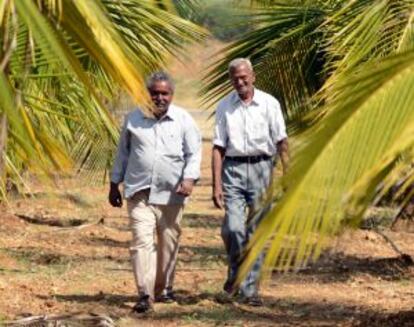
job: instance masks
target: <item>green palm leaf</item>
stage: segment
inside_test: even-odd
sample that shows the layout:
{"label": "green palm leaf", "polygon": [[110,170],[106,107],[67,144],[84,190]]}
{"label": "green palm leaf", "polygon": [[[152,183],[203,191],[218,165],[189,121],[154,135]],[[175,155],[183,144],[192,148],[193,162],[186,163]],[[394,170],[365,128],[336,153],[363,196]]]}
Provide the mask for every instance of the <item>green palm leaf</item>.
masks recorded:
{"label": "green palm leaf", "polygon": [[[386,189],[399,173],[403,172],[412,162],[409,158],[403,165],[401,158],[412,152],[413,142],[413,23],[413,0],[393,1],[364,0],[360,1],[252,1],[259,9],[253,16],[257,26],[255,30],[227,48],[225,57],[216,63],[205,79],[207,100],[221,96],[230,89],[226,66],[231,59],[238,57],[250,57],[258,74],[258,85],[282,100],[291,136],[294,126],[302,127],[298,131],[302,133],[293,139],[293,162],[289,174],[283,181],[288,190],[278,204],[271,200],[278,196],[279,184],[272,186],[263,210],[268,211],[249,247],[240,278],[246,273],[260,251],[269,245],[266,266],[275,264],[282,269],[305,265],[310,258],[316,259],[329,236],[337,232],[345,221],[358,223],[365,209],[379,191],[378,184]],[[302,132],[310,123],[314,126]]]}
{"label": "green palm leaf", "polygon": [[[77,166],[85,164],[88,171],[103,171],[114,150],[118,132],[116,122],[104,103],[111,103],[114,97],[124,89],[138,102],[145,105],[147,98],[143,78],[146,73],[165,64],[169,54],[173,55],[187,42],[202,38],[206,34],[202,29],[176,15],[174,3],[168,0],[154,1],[129,0],[125,1],[109,0],[90,1],[48,0],[40,2],[30,0],[26,1],[1,1],[0,6],[0,41],[4,49],[9,47],[7,54],[0,52],[0,60],[7,68],[3,83],[9,88],[2,88],[2,100],[0,104],[0,115],[8,121],[7,147],[3,157],[6,164],[8,178],[20,184],[22,180],[17,172],[21,169],[56,171],[68,167],[73,158]],[[79,139],[83,145],[78,145]]]}
{"label": "green palm leaf", "polygon": [[[328,236],[338,231],[342,222],[352,214],[354,219],[358,220],[375,193],[375,185],[389,172],[392,165],[401,154],[414,146],[414,82],[414,50],[406,53],[388,58],[380,63],[368,64],[358,70],[358,74],[349,76],[347,81],[337,86],[335,95],[328,107],[329,114],[325,117],[310,131],[306,133],[307,143],[296,155],[291,170],[284,180],[289,189],[280,202],[270,210],[255,234],[250,245],[251,251],[242,268],[242,274],[247,272],[255,257],[264,247],[270,238],[270,245],[265,264],[270,266],[277,264],[279,268],[299,267],[305,264],[309,258],[317,258]],[[351,189],[360,199],[358,212],[349,212],[350,194]],[[353,188],[359,180],[371,174],[371,187],[359,189],[359,193]]]}
{"label": "green palm leaf", "polygon": [[357,2],[349,1],[336,13],[329,18],[324,27],[327,33],[326,45],[327,53],[327,63],[325,69],[332,74],[325,84],[323,90],[327,94],[332,94],[329,90],[344,74],[367,61],[376,59],[379,60],[385,56],[410,48],[409,36],[412,32],[412,9],[414,4],[414,0],[407,0],[395,2],[366,0]]}

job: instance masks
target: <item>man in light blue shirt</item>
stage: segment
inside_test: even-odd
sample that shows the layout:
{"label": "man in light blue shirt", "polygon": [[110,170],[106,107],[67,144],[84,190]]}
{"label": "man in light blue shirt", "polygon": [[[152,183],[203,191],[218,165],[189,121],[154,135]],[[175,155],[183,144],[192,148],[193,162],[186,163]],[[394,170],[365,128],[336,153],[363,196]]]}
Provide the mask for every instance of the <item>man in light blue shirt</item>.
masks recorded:
{"label": "man in light blue shirt", "polygon": [[[175,299],[172,290],[179,238],[181,233],[180,222],[186,198],[191,194],[195,181],[200,177],[201,151],[201,138],[199,130],[189,113],[171,103],[174,91],[174,84],[168,75],[162,71],[151,75],[146,83],[153,105],[154,118],[146,117],[139,108],[126,116],[121,133],[118,149],[112,172],[109,196],[111,206],[122,207],[122,198],[118,184],[123,183],[124,193],[127,203],[133,239],[130,248],[133,270],[139,296],[138,301],[134,308],[135,312],[145,312],[152,309],[152,301],[171,302]],[[157,248],[154,237],[155,232],[158,238]]]}
{"label": "man in light blue shirt", "polygon": [[285,172],[288,160],[288,147],[286,129],[280,105],[274,97],[254,87],[255,75],[250,61],[244,58],[239,58],[232,61],[229,65],[229,74],[234,90],[219,103],[216,113],[215,132],[213,142],[213,199],[215,206],[221,209],[225,208],[225,216],[221,233],[228,256],[228,275],[223,288],[228,293],[233,294],[239,292],[242,297],[243,302],[253,306],[263,305],[258,293],[258,285],[262,260],[261,255],[243,282],[237,286],[235,284],[240,264],[245,253],[245,248],[260,221],[253,221],[254,214],[271,180],[274,158],[278,154],[281,160]]}

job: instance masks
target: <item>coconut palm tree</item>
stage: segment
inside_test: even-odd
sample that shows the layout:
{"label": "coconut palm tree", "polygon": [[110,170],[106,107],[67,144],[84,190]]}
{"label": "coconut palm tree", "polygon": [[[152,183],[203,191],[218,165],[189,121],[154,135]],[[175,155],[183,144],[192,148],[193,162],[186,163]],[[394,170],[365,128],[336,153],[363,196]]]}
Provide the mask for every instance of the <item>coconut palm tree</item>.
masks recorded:
{"label": "coconut palm tree", "polygon": [[203,30],[177,15],[175,8],[186,9],[192,2],[188,0],[179,1],[161,0],[108,0],[86,1],[60,0],[23,1],[1,0],[0,5],[0,173],[0,194],[5,197],[6,179],[18,185],[25,182],[21,177],[21,171],[48,173],[68,169],[76,162],[93,170],[105,167],[118,135],[117,126],[107,105],[121,89],[126,90],[136,102],[145,105],[147,101],[143,77],[150,71],[164,66],[169,57],[177,54],[186,42],[197,40],[204,36]]}
{"label": "coconut palm tree", "polygon": [[[268,246],[265,264],[283,269],[305,265],[310,260],[318,257],[329,236],[336,234],[345,223],[359,224],[365,211],[379,191],[385,192],[402,174],[406,175],[407,186],[414,181],[412,167],[414,152],[414,0],[389,1],[385,0],[335,1],[310,1],[255,1],[253,19],[256,29],[228,47],[225,58],[217,62],[206,78],[207,100],[215,99],[229,89],[226,64],[235,57],[250,57],[258,74],[258,86],[279,97],[293,137],[293,158],[289,173],[271,187],[265,216],[249,246],[249,253],[242,266],[242,274],[248,270],[258,253]],[[274,200],[281,183],[286,191],[276,204]]]}

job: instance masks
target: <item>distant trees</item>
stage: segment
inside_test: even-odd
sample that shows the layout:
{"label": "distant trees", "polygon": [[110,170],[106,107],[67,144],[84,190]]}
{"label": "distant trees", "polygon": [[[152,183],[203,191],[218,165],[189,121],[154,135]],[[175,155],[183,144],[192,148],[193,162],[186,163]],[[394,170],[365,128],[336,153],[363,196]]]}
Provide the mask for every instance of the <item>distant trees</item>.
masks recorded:
{"label": "distant trees", "polygon": [[249,23],[250,21],[250,11],[249,7],[250,1],[246,0],[212,0],[206,1],[196,0],[192,1],[190,0],[184,1],[186,5],[183,8],[183,1],[177,0],[173,2],[177,4],[181,3],[178,10],[181,16],[207,29],[213,37],[226,42],[239,39],[242,34],[252,29]]}

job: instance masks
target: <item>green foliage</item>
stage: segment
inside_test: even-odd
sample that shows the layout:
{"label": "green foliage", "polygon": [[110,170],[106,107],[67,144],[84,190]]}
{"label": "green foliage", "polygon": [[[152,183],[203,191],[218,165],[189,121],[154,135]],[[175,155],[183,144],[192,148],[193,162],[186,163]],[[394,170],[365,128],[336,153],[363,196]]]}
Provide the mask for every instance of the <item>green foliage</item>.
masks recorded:
{"label": "green foliage", "polygon": [[258,85],[279,98],[291,131],[297,132],[293,143],[291,168],[282,181],[286,192],[276,204],[273,200],[280,187],[278,180],[269,191],[268,201],[264,207],[270,209],[249,245],[251,251],[243,264],[242,274],[246,273],[257,255],[265,246],[269,248],[265,263],[269,266],[277,265],[281,270],[304,265],[310,260],[317,258],[330,236],[338,233],[345,222],[359,224],[366,209],[377,195],[380,188],[389,188],[414,161],[414,74],[414,25],[414,0],[390,1],[385,0],[341,1],[259,1],[261,6],[253,17],[256,28],[226,49],[226,56],[206,75],[206,100],[212,100],[224,95],[231,87],[227,79],[227,63],[235,57],[251,57],[258,77]]}
{"label": "green foliage", "polygon": [[116,123],[106,105],[111,102],[121,88],[126,90],[134,100],[145,108],[148,101],[143,78],[150,71],[164,66],[169,55],[176,54],[186,42],[198,40],[204,36],[204,32],[195,25],[177,16],[173,2],[169,0],[157,1],[126,0],[121,2],[114,0],[86,1],[56,0],[28,1],[4,1],[0,7],[0,118],[7,117],[7,133],[1,133],[0,182],[0,197],[5,195],[6,179],[16,185],[22,185],[20,173],[24,170],[49,175],[57,171],[66,171],[75,165],[80,169],[96,172],[107,168],[117,140],[118,132]]}
{"label": "green foliage", "polygon": [[206,28],[216,38],[223,41],[229,41],[237,39],[243,34],[250,30],[249,18],[248,11],[242,7],[240,1],[236,1],[228,0],[224,1],[216,0],[211,0],[209,1],[200,1],[197,8],[197,13],[191,17],[193,21]]}

